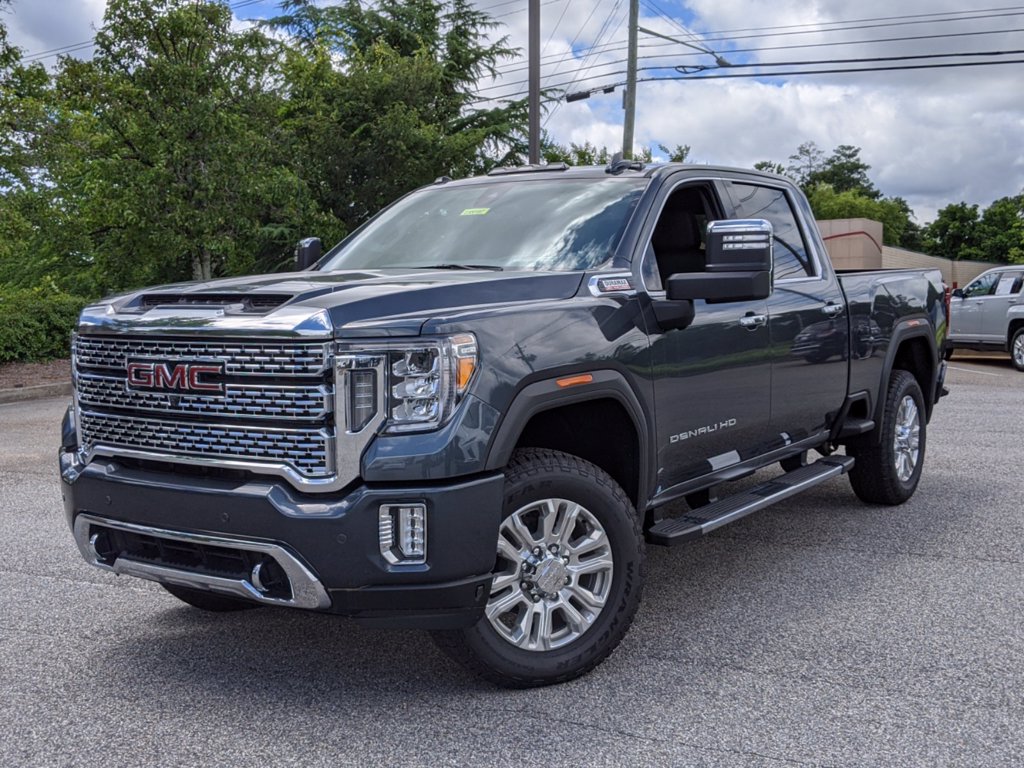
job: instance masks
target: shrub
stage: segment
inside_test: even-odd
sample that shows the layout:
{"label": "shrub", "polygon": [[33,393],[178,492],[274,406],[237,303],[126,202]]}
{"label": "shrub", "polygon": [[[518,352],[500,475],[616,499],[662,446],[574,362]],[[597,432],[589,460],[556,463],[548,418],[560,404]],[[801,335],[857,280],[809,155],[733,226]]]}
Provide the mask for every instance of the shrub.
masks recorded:
{"label": "shrub", "polygon": [[82,308],[88,303],[87,299],[47,289],[7,289],[0,286],[0,363],[15,361],[35,361],[68,357],[70,353],[70,335]]}

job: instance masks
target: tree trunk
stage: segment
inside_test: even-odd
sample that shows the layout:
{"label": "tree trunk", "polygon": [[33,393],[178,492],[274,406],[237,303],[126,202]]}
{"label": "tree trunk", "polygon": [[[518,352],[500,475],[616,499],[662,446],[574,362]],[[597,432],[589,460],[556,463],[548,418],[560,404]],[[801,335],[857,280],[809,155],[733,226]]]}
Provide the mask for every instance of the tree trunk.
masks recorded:
{"label": "tree trunk", "polygon": [[205,248],[198,254],[193,256],[192,261],[192,279],[206,281],[212,279],[212,254]]}

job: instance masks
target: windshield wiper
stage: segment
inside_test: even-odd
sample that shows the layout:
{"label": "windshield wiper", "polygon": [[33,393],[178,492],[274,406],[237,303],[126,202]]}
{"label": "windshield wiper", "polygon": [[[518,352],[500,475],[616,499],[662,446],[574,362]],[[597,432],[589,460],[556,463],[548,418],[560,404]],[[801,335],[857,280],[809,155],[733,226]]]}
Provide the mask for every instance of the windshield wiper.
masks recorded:
{"label": "windshield wiper", "polygon": [[414,267],[417,269],[435,269],[458,270],[480,270],[503,271],[503,267],[495,265],[467,264],[452,263],[442,263],[442,264],[419,266]]}

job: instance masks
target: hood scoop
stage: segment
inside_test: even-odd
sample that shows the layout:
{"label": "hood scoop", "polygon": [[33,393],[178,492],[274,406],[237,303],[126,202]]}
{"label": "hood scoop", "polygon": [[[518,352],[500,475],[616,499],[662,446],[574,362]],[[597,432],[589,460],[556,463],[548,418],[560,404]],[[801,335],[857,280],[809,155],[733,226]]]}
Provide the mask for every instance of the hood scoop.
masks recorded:
{"label": "hood scoop", "polygon": [[220,310],[225,314],[265,314],[281,306],[293,298],[291,294],[240,294],[218,293],[152,293],[141,295],[136,305],[137,310],[144,313],[154,309],[171,309]]}

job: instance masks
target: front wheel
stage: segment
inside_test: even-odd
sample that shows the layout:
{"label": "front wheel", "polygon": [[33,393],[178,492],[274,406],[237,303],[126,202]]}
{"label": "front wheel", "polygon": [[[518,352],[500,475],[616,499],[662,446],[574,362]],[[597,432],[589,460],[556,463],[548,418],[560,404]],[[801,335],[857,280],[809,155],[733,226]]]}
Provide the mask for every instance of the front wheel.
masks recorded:
{"label": "front wheel", "polygon": [[1018,371],[1024,371],[1024,326],[1015,333],[1011,342],[1011,356],[1013,364]]}
{"label": "front wheel", "polygon": [[590,671],[613,651],[628,630],[640,600],[643,582],[644,546],[638,515],[618,484],[599,468],[574,456],[550,450],[530,449],[517,451],[507,469],[503,515],[496,544],[496,562],[490,596],[481,619],[469,629],[433,633],[436,642],[445,653],[485,679],[507,687],[528,688],[567,681]]}
{"label": "front wheel", "polygon": [[882,422],[876,429],[882,430],[879,443],[877,432],[867,436],[864,443],[847,445],[847,453],[856,459],[849,476],[854,492],[863,501],[876,504],[895,505],[903,503],[913,495],[919,482],[924,460],[926,441],[925,407],[922,392],[914,376],[905,370],[893,370],[887,390]]}

